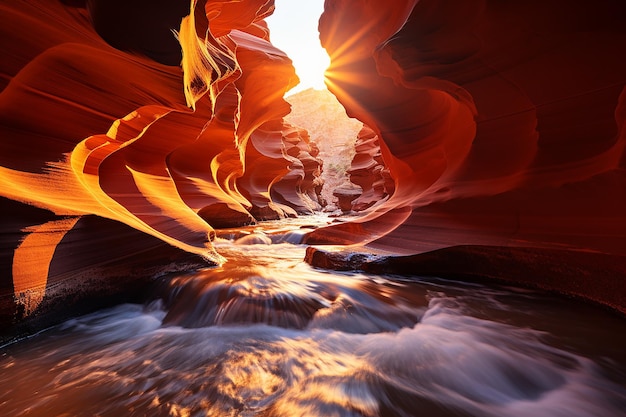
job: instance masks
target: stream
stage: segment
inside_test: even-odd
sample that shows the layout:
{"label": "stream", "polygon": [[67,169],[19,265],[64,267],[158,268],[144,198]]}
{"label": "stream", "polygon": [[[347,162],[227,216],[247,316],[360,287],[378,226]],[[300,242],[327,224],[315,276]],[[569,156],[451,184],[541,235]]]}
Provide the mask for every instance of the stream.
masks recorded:
{"label": "stream", "polygon": [[260,232],[237,241],[225,235],[215,241],[219,252],[229,260],[223,266],[158,278],[145,304],[124,304],[73,319],[31,337],[0,348],[0,416],[343,416],[508,416],[619,417],[626,409],[626,321],[618,315],[585,303],[530,290],[500,286],[487,286],[429,277],[395,277],[318,270],[302,262],[306,246],[297,244],[299,225],[278,232],[275,223],[261,226],[274,243]]}

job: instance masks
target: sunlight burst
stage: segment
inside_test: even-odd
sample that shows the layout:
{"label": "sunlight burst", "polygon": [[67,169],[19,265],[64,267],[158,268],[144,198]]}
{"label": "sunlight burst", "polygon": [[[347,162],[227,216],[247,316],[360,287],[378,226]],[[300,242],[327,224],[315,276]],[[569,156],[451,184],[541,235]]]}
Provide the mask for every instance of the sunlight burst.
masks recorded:
{"label": "sunlight burst", "polygon": [[325,89],[324,74],[330,63],[330,59],[320,44],[318,29],[318,21],[324,7],[324,0],[309,0],[305,3],[286,0],[275,0],[276,8],[273,15],[267,19],[272,43],[287,54],[292,60],[298,76],[300,80],[300,84],[290,90],[289,94],[310,88]]}

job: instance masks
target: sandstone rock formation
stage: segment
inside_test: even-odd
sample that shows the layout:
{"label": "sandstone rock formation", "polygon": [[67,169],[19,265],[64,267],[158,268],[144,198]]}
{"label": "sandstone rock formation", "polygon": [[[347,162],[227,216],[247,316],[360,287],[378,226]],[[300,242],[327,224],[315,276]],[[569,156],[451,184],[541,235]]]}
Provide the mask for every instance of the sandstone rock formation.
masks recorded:
{"label": "sandstone rock formation", "polygon": [[319,147],[320,151],[319,157],[324,161],[324,169],[320,176],[324,184],[321,194],[326,211],[333,212],[338,208],[345,212],[365,210],[378,202],[382,202],[387,196],[393,193],[394,183],[383,160],[377,135],[369,127],[364,127],[362,122],[347,116],[345,110],[333,95],[327,90],[308,89],[284,98],[292,105],[291,111],[284,120],[305,128],[311,137],[311,141]]}
{"label": "sandstone rock formation", "polygon": [[360,187],[362,191],[361,195],[356,199],[352,203],[351,209],[355,211],[362,211],[367,209],[377,203],[383,202],[387,197],[393,194],[395,187],[394,182],[382,156],[379,139],[373,130],[366,126],[364,126],[359,133],[355,145],[355,153],[348,171],[350,181]]}
{"label": "sandstone rock formation", "polygon": [[[292,106],[291,112],[284,118],[289,122],[306,129],[310,136],[311,141],[319,148],[319,158],[324,161],[324,167],[320,177],[323,182],[323,187],[321,191],[322,202],[326,211],[332,212],[338,208],[337,199],[334,195],[336,189],[343,186],[349,187],[348,169],[355,153],[355,142],[357,135],[363,124],[358,120],[349,118],[346,114],[345,110],[333,95],[327,90],[308,89],[288,96],[284,99]],[[351,210],[348,204],[347,212]]]}
{"label": "sandstone rock formation", "polygon": [[290,107],[281,97],[298,81],[288,56],[271,45],[264,18],[273,12],[273,1],[247,0],[242,2],[117,0],[55,1],[36,0],[21,2],[3,2],[0,7],[3,58],[0,64],[0,222],[0,322],[10,321],[63,299],[75,297],[81,282],[96,279],[104,287],[113,279],[131,279],[135,275],[147,276],[157,264],[163,266],[186,257],[191,262],[221,263],[221,257],[212,249],[213,227],[227,227],[254,222],[254,214],[263,212],[263,217],[279,217],[317,208],[314,196],[319,163],[303,132],[281,122]]}
{"label": "sandstone rock formation", "polygon": [[[298,81],[287,56],[272,46],[264,18],[273,12],[273,1],[28,0],[0,3],[0,30],[3,55],[0,70],[0,325],[77,297],[77,292],[114,294],[116,283],[197,262],[222,262],[211,243],[214,222],[227,226],[306,212],[317,209],[319,160],[304,130],[282,122],[290,107],[281,97]],[[305,238],[308,243],[359,244],[409,256],[440,249],[454,260],[463,255],[445,248],[484,248],[475,259],[489,258],[489,247],[501,262],[489,274],[507,274],[507,264],[530,271],[535,254],[556,264],[577,260],[576,253],[585,253],[586,265],[597,265],[596,258],[611,264],[611,276],[626,276],[626,58],[626,3],[620,0],[599,0],[595,2],[470,0],[327,0],[320,24],[320,37],[332,60],[327,76],[329,87],[349,113],[372,129],[394,183],[392,196],[357,220],[313,231]],[[623,281],[615,287],[602,286],[598,295],[625,290]],[[382,194],[373,181],[366,206]]]}
{"label": "sandstone rock formation", "polygon": [[[412,255],[431,251],[442,274],[456,258],[470,257],[476,261],[469,267],[474,274],[506,279],[514,267],[516,277],[527,276],[526,282],[533,284],[532,272],[542,268],[541,281],[547,288],[559,278],[559,265],[581,260],[579,253],[598,258],[572,267],[581,272],[563,285],[553,285],[561,291],[583,295],[596,284],[606,303],[626,312],[626,301],[610,294],[626,292],[626,60],[620,51],[626,48],[625,2],[604,0],[590,4],[566,2],[472,0],[460,3],[449,0],[391,0],[383,3],[372,1],[328,0],[320,22],[320,38],[332,61],[326,75],[328,86],[352,116],[369,125],[380,138],[383,157],[395,181],[395,191],[389,201],[358,220],[315,231],[306,237],[307,243],[366,244],[371,248]],[[437,270],[422,271],[417,258],[406,258],[403,272],[436,274]],[[588,265],[609,264],[611,272],[597,279]],[[483,261],[491,256],[510,260],[493,268]],[[580,277],[586,277],[585,286],[579,285]]]}
{"label": "sandstone rock formation", "polygon": [[333,60],[327,74],[329,88],[349,112],[374,130],[381,140],[383,156],[396,183],[395,193],[384,207],[354,223],[312,233],[308,242],[368,243],[414,253],[460,244],[478,244],[547,247],[626,254],[626,184],[624,148],[626,141],[626,60],[620,52],[626,46],[625,7],[623,1],[603,0],[590,7],[565,1],[545,2],[532,1],[506,2],[479,0],[459,3],[442,0],[392,0],[388,2],[328,0],[320,22],[321,41]]}

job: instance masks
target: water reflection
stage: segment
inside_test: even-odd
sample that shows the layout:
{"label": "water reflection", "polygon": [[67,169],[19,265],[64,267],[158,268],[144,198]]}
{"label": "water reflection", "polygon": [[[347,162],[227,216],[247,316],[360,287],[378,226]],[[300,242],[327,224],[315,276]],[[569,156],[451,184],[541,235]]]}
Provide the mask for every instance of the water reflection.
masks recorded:
{"label": "water reflection", "polygon": [[100,415],[201,416],[597,416],[621,416],[626,404],[624,320],[601,311],[526,291],[488,288],[432,279],[416,282],[355,274],[339,274],[313,270],[301,262],[304,248],[290,244],[242,246],[222,240],[220,250],[230,261],[222,266],[165,280],[154,290],[159,298],[144,305],[124,305],[72,320],[28,341],[6,347],[0,359],[0,408],[6,416]]}

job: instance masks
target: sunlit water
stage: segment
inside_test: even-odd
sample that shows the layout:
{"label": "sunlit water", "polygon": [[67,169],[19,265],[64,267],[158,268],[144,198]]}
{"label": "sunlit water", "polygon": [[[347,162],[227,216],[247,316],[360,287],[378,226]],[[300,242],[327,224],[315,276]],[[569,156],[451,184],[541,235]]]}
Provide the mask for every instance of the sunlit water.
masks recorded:
{"label": "sunlit water", "polygon": [[490,287],[429,278],[404,279],[358,274],[341,274],[313,269],[302,262],[305,248],[295,244],[244,245],[222,240],[218,243],[220,252],[230,260],[224,266],[162,279],[155,287],[153,299],[144,305],[123,305],[74,319],[27,340],[4,347],[0,352],[0,415],[5,416],[506,416],[587,416],[602,417],[623,416],[626,409],[626,326],[622,318],[583,304],[530,291]]}

